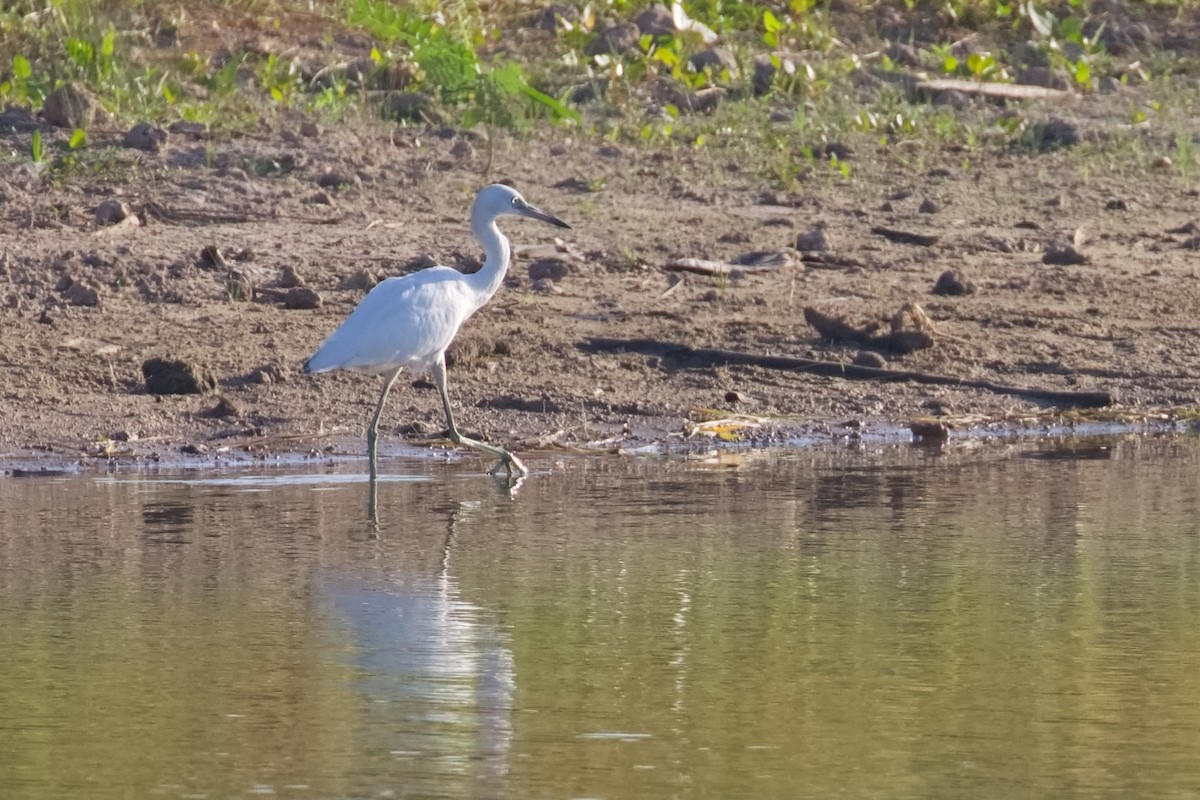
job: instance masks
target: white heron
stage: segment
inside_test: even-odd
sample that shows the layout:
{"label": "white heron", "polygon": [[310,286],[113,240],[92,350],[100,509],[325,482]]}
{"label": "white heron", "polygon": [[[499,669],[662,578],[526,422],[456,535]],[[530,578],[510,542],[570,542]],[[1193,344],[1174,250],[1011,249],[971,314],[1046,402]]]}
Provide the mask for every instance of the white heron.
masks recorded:
{"label": "white heron", "polygon": [[497,227],[497,218],[508,215],[536,219],[564,228],[571,227],[560,219],[529,204],[514,188],[496,183],[481,190],[473,203],[470,220],[472,231],[486,254],[482,268],[468,275],[446,266],[431,267],[405,276],[388,278],[376,285],[303,366],[303,371],[316,374],[342,368],[382,376],[383,388],[367,431],[367,442],[371,479],[376,477],[377,428],[383,407],[394,382],[405,367],[414,372],[430,370],[441,397],[448,426],[446,434],[453,443],[487,452],[500,459],[493,471],[503,466],[509,475],[527,473],[526,467],[508,450],[463,436],[456,427],[447,390],[445,352],[465,320],[487,303],[501,285],[510,265],[510,243]]}

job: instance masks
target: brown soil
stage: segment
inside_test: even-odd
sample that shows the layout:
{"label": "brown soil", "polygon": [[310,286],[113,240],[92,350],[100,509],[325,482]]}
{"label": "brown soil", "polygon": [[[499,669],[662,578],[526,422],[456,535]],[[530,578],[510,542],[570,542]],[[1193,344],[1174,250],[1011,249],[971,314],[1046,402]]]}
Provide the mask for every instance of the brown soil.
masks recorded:
{"label": "brown soil", "polygon": [[[1046,421],[1046,405],[1017,396],[946,386],[823,377],[762,367],[709,365],[644,346],[625,353],[586,349],[591,337],[634,339],[853,363],[856,347],[822,340],[804,319],[807,305],[856,323],[888,320],[907,303],[917,302],[935,325],[934,346],[904,355],[882,353],[889,367],[1063,390],[1111,390],[1123,409],[1143,410],[1197,403],[1197,193],[1174,166],[1123,169],[1092,136],[1123,116],[1131,99],[1115,94],[1081,101],[1068,112],[1085,143],[1040,153],[987,154],[860,144],[848,180],[820,171],[793,192],[781,192],[719,150],[616,145],[556,132],[495,143],[491,156],[481,139],[372,125],[330,128],[308,137],[286,122],[257,137],[206,141],[175,133],[160,154],[115,150],[112,178],[33,176],[19,158],[0,164],[0,408],[0,447],[9,459],[47,453],[101,457],[249,447],[260,452],[357,451],[380,386],[374,378],[348,374],[303,376],[298,367],[363,296],[363,270],[376,277],[404,273],[429,261],[468,266],[478,255],[465,221],[473,193],[489,180],[510,179],[536,204],[573,224],[571,232],[520,220],[504,225],[518,253],[504,288],[465,326],[451,352],[450,386],[463,428],[521,451],[662,439],[683,432],[699,408],[716,408],[767,419],[750,437],[764,439],[807,431],[840,433],[848,420],[871,426],[942,413],[966,425],[983,420]],[[754,250],[782,250],[815,227],[824,228],[832,263],[791,262],[771,272],[715,279],[662,269],[672,259],[730,260]],[[443,423],[436,392],[424,376],[401,380],[384,416],[383,452],[402,442],[431,445]],[[211,372],[218,387],[202,395],[148,394],[141,365],[153,357],[185,360]],[[95,206],[113,196],[127,203],[142,224],[96,227]],[[317,310],[284,307],[290,269],[324,301]],[[976,291],[959,296],[930,293],[941,273],[957,269]],[[1086,263],[1055,265],[1042,260],[1059,243],[1074,245]],[[874,227],[937,237],[932,246],[890,241]],[[210,244],[223,254],[224,266],[201,253]]]}

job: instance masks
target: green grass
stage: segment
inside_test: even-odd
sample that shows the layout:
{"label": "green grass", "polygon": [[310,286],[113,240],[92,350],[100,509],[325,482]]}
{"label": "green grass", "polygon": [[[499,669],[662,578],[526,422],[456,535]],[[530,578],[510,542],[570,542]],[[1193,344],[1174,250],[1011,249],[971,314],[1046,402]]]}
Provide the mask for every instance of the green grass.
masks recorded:
{"label": "green grass", "polygon": [[[0,103],[38,109],[53,90],[67,82],[82,85],[117,122],[191,120],[231,133],[252,130],[274,115],[303,114],[329,122],[377,118],[395,92],[416,92],[428,97],[429,116],[462,128],[480,125],[522,133],[540,125],[569,125],[592,135],[641,146],[722,148],[783,188],[816,175],[845,179],[854,165],[822,155],[831,142],[886,147],[905,140],[933,147],[999,148],[1028,146],[1038,111],[979,102],[964,110],[937,106],[906,83],[915,71],[972,80],[1011,81],[1030,65],[1049,68],[1087,95],[1106,81],[1150,83],[1157,108],[1132,107],[1129,115],[1163,128],[1161,148],[1189,175],[1197,160],[1186,124],[1194,115],[1200,59],[1196,54],[1108,52],[1092,14],[1092,0],[881,0],[736,2],[695,0],[681,4],[696,25],[667,37],[644,36],[630,52],[587,54],[605,21],[635,18],[652,4],[646,1],[610,0],[553,32],[534,32],[529,4],[369,0],[205,0],[188,4],[158,0],[15,0],[0,7]],[[1195,14],[1196,0],[1152,3],[1129,0],[1122,7],[1132,19],[1161,27],[1179,14]],[[705,29],[715,32],[737,60],[737,68],[696,71],[688,61],[706,47]],[[691,114],[680,100],[714,87],[726,93],[714,110]],[[921,67],[909,67],[888,56],[896,44],[909,48]],[[753,81],[755,59],[771,58],[772,74],[765,83]],[[600,97],[573,104],[571,96],[588,84]],[[876,36],[887,25],[897,30],[891,43]],[[88,146],[77,138],[72,154]]]}

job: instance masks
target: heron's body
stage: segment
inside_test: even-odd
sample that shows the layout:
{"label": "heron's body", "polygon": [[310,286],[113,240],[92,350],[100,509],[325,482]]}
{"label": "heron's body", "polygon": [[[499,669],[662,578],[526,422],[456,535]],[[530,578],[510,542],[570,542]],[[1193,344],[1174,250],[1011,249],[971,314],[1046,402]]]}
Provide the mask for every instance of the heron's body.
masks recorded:
{"label": "heron's body", "polygon": [[501,286],[510,262],[509,240],[499,231],[495,220],[502,215],[526,216],[569,228],[564,222],[526,203],[514,189],[496,183],[480,192],[472,208],[471,228],[485,251],[485,262],[479,271],[468,275],[444,266],[431,267],[406,276],[386,279],[372,289],[337,330],[333,332],[303,367],[306,372],[317,373],[345,369],[383,376],[384,387],[368,430],[368,450],[372,477],[376,474],[377,426],[387,395],[398,374],[405,368],[415,372],[430,369],[441,394],[452,441],[495,454],[509,471],[526,471],[521,462],[505,450],[463,437],[456,429],[446,390],[445,352],[463,323],[486,303]]}
{"label": "heron's body", "polygon": [[362,301],[305,365],[306,371],[316,373],[345,369],[383,376],[403,367],[418,373],[431,367],[439,354],[444,353],[463,323],[478,307],[463,274],[449,267],[436,266],[407,276],[389,278],[379,283]]}

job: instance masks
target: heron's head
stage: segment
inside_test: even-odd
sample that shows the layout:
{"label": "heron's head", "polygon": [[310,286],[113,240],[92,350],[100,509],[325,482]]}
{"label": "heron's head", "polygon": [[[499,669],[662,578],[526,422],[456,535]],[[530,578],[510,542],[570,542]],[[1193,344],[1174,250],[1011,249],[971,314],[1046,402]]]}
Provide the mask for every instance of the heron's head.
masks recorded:
{"label": "heron's head", "polygon": [[571,228],[568,224],[553,215],[539,209],[526,201],[517,190],[504,184],[492,184],[479,192],[472,207],[472,218],[481,222],[489,222],[500,216],[509,215],[536,219],[563,228]]}

